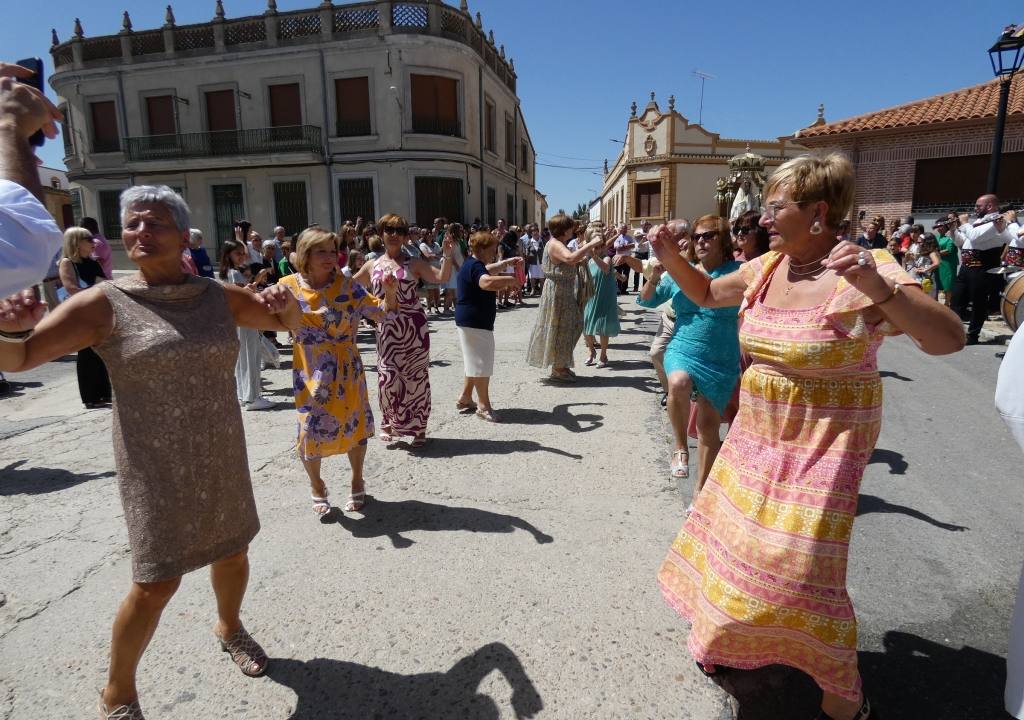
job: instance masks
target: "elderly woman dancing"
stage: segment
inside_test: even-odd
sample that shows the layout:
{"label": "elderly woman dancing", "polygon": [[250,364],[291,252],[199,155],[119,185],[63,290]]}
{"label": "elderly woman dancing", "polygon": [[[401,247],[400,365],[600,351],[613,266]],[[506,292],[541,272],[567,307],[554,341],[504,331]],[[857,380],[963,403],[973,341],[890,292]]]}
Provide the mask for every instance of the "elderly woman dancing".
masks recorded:
{"label": "elderly woman dancing", "polygon": [[[246,548],[260,529],[250,479],[241,414],[235,395],[233,373],[239,342],[235,326],[272,330],[292,329],[302,321],[299,306],[284,288],[270,288],[259,294],[182,272],[180,255],[189,242],[189,211],[183,200],[166,186],[136,186],[121,195],[123,239],[129,259],[139,267],[139,273],[79,292],[37,323],[23,302],[4,300],[0,316],[7,337],[12,323],[22,324],[22,343],[0,343],[0,370],[24,371],[90,345],[105,360],[114,389],[113,418],[114,455],[132,559],[132,587],[119,609],[113,627],[109,676],[100,701],[100,718],[143,718],[136,691],[136,667],[184,573],[209,565],[219,615],[213,633],[244,674],[257,677],[267,669],[267,655],[243,628],[239,615],[249,570]],[[186,462],[168,430],[188,430],[191,445]],[[179,392],[182,367],[201,367],[187,393]]]}
{"label": "elderly woman dancing", "polygon": [[865,720],[872,716],[857,667],[855,614],[846,589],[847,557],[861,479],[880,430],[882,389],[876,365],[876,352],[885,336],[905,332],[926,353],[939,355],[960,351],[966,340],[957,316],[927,296],[887,253],[836,240],[836,226],[848,214],[853,201],[854,175],[850,162],[840,153],[799,157],[780,166],[767,183],[761,224],[769,230],[771,250],[724,277],[710,279],[669,249],[669,233],[659,228],[653,245],[669,274],[691,301],[703,307],[741,306],[740,343],[752,362],[742,377],[739,411],[707,480],[657,576],[668,603],[690,621],[689,649],[706,673],[780,663],[806,671],[824,691],[820,719]]}
{"label": "elderly woman dancing", "polygon": [[426,443],[426,430],[431,408],[431,393],[429,377],[429,340],[427,319],[417,293],[418,282],[447,284],[452,273],[454,239],[446,234],[443,243],[441,264],[436,269],[423,259],[409,257],[403,250],[409,227],[405,219],[398,215],[388,214],[380,218],[379,225],[386,253],[368,263],[352,278],[356,282],[371,289],[378,298],[384,298],[386,277],[394,276],[397,281],[398,308],[378,324],[377,336],[379,397],[382,419],[379,436],[382,441],[390,443],[396,436],[413,436],[412,448],[420,448]]}
{"label": "elderly woman dancing", "polygon": [[545,279],[536,319],[527,350],[527,363],[538,368],[552,366],[550,379],[557,382],[576,382],[576,375],[570,369],[573,364],[573,350],[583,332],[583,310],[590,293],[590,277],[586,269],[580,267],[590,256],[592,250],[606,242],[599,231],[590,241],[578,245],[577,250],[569,250],[567,244],[573,236],[576,225],[572,218],[560,214],[552,217],[549,222],[551,238],[544,247],[541,263]]}
{"label": "elderly woman dancing", "polygon": [[347,453],[351,469],[351,492],[343,510],[354,513],[362,508],[366,498],[362,472],[367,440],[374,435],[373,415],[369,405],[363,364],[356,342],[356,335],[361,318],[383,322],[384,311],[397,306],[394,276],[385,279],[385,305],[338,270],[338,236],[320,228],[309,228],[299,235],[296,252],[297,273],[283,278],[279,283],[295,294],[303,313],[302,325],[295,334],[293,357],[293,383],[298,414],[298,453],[311,483],[313,512],[322,517],[331,511],[327,488],[321,476],[322,458]]}

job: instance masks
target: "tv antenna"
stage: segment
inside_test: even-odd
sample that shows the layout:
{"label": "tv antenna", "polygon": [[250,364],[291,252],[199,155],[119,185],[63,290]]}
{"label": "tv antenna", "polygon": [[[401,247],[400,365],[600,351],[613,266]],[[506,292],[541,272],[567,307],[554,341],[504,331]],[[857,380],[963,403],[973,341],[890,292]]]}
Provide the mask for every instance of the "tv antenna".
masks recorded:
{"label": "tv antenna", "polygon": [[698,124],[702,126],[702,116],[705,84],[706,80],[714,80],[716,77],[704,71],[696,69],[691,72],[693,76],[700,79],[701,86]]}

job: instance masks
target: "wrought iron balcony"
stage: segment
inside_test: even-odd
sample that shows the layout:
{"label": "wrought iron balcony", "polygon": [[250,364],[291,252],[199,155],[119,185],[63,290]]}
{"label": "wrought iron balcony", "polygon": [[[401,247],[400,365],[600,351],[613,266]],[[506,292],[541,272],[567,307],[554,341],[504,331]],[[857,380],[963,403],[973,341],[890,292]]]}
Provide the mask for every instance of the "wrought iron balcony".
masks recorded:
{"label": "wrought iron balcony", "polygon": [[127,160],[132,161],[146,161],[234,155],[268,154],[286,152],[310,152],[322,155],[321,127],[308,125],[276,127],[194,133],[128,137],[126,141]]}

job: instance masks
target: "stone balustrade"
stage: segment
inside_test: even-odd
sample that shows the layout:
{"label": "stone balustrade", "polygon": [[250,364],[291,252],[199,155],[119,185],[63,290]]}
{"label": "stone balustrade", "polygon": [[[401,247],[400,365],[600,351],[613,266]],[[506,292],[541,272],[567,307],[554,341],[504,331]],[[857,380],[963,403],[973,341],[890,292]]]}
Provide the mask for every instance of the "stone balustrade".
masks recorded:
{"label": "stone balustrade", "polygon": [[505,56],[504,46],[496,46],[493,33],[485,34],[480,14],[471,17],[465,0],[456,9],[437,0],[395,2],[381,1],[336,5],[326,0],[314,9],[278,12],[275,0],[269,0],[265,14],[231,19],[225,16],[222,0],[217,0],[214,18],[210,22],[180,26],[176,24],[171,6],[167,6],[166,21],[161,29],[134,31],[128,12],[124,13],[121,33],[87,38],[80,23],[76,18],[73,38],[61,44],[53,30],[51,53],[57,75],[65,71],[269,48],[323,43],[361,37],[406,34],[432,35],[463,43],[473,49],[487,66],[515,94],[517,78],[513,61]]}

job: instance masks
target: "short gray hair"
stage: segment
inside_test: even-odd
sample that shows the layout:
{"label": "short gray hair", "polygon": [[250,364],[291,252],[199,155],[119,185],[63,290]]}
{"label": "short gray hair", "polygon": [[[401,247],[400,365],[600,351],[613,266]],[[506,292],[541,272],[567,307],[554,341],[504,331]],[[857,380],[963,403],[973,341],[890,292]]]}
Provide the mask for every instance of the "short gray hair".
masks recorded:
{"label": "short gray hair", "polygon": [[197,228],[190,228],[189,232],[190,234],[190,241],[194,243],[197,242],[201,242],[203,239],[203,235],[201,230]]}
{"label": "short gray hair", "polygon": [[122,224],[124,222],[128,211],[136,205],[153,203],[164,205],[170,213],[178,230],[183,231],[190,231],[190,210],[183,198],[166,185],[153,186],[149,185],[138,185],[129,188],[122,192],[120,198],[120,212]]}

